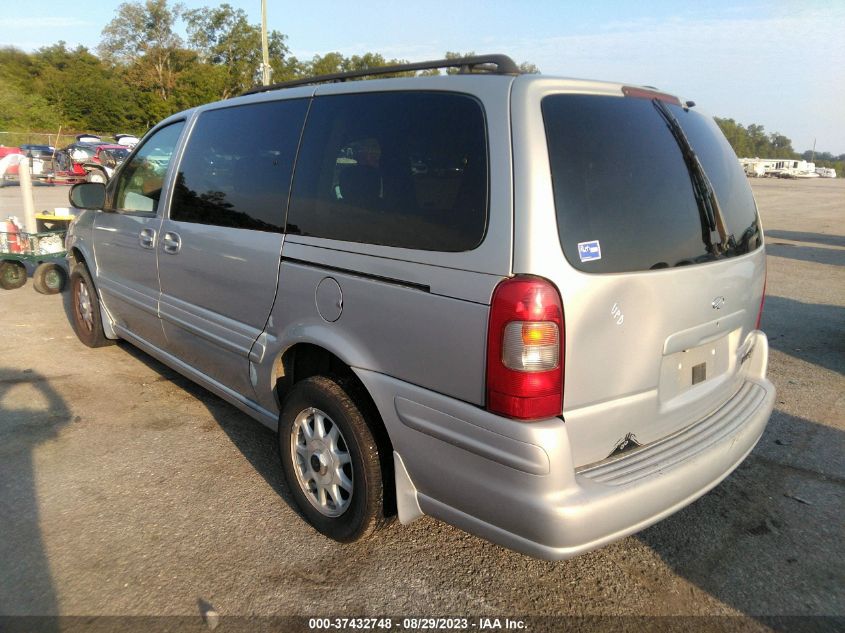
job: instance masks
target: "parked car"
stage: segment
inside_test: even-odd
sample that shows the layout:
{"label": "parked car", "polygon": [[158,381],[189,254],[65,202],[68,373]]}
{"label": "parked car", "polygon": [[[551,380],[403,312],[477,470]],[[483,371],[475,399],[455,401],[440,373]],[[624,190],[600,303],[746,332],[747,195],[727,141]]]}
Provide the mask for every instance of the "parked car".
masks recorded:
{"label": "parked car", "polygon": [[96,153],[98,143],[76,142],[56,151],[53,163],[53,174],[56,179],[68,181],[81,181],[86,179],[87,173],[84,167],[85,163],[90,161]]}
{"label": "parked car", "polygon": [[48,145],[38,145],[26,144],[20,146],[21,151],[30,158],[35,158],[43,160],[51,160],[55,151],[55,147]]}
{"label": "parked car", "polygon": [[[17,158],[24,153],[20,147],[14,146],[6,146],[0,145],[0,187],[5,186],[6,181],[15,181],[19,173]],[[10,156],[15,158],[6,158]]]}
{"label": "parked car", "polygon": [[121,145],[98,142],[78,142],[69,145],[56,153],[54,174],[58,178],[69,180],[86,180],[100,182],[106,182],[116,166],[121,161],[128,155],[129,149]]}
{"label": "parked car", "polygon": [[[520,552],[548,559],[565,559],[631,534],[675,512],[717,485],[748,455],[762,434],[776,394],[766,375],[768,342],[760,327],[766,274],[763,235],[753,197],[738,161],[713,120],[676,97],[650,88],[522,74],[509,57],[488,55],[288,82],[176,114],[154,127],[108,183],[77,184],[70,193],[73,205],[85,209],[68,232],[73,325],[82,343],[94,348],[120,338],[136,345],[273,429],[290,494],[308,521],[322,533],[344,543],[369,535],[395,515],[405,524],[427,514]],[[460,74],[336,83],[338,79],[432,68],[460,67]]]}
{"label": "parked car", "polygon": [[86,180],[89,182],[97,182],[104,183],[109,180],[117,167],[130,154],[130,149],[126,146],[115,144],[104,144],[96,146],[94,154],[91,158],[82,165],[86,173]]}
{"label": "parked car", "polygon": [[130,134],[115,134],[114,137],[117,143],[117,144],[132,148],[136,145],[139,141],[138,137]]}
{"label": "parked car", "polygon": [[49,145],[39,145],[27,144],[21,146],[21,151],[30,159],[31,173],[34,178],[45,178],[52,174],[54,170],[53,160],[56,151],[54,147]]}

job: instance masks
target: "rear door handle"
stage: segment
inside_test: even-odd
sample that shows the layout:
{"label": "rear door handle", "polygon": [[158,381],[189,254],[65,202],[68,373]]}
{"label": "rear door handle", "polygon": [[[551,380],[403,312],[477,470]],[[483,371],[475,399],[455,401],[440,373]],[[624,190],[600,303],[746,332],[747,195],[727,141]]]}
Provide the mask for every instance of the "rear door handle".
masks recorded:
{"label": "rear door handle", "polygon": [[181,248],[181,238],[176,232],[165,232],[163,239],[163,248],[166,253],[177,254]]}
{"label": "rear door handle", "polygon": [[139,243],[141,247],[148,249],[153,249],[155,246],[156,231],[152,229],[143,229],[139,235]]}

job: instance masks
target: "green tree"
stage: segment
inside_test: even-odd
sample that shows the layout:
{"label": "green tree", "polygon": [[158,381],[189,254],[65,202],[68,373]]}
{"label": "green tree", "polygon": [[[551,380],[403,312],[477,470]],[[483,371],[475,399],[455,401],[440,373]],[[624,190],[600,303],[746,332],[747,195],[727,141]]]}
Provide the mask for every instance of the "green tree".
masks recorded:
{"label": "green tree", "polygon": [[125,83],[118,80],[110,69],[97,57],[81,46],[71,51],[67,49],[65,43],[61,41],[54,45],[42,48],[31,56],[33,75],[31,86],[55,107],[63,125],[97,131],[122,131],[133,122],[133,118],[138,114],[131,91]]}
{"label": "green tree", "polygon": [[[184,12],[190,46],[198,52],[202,62],[221,66],[226,69],[227,79],[220,97],[225,98],[242,92],[255,84],[256,75],[262,61],[261,50],[261,33],[260,26],[249,23],[245,11],[224,3],[216,8],[205,7]],[[268,35],[269,52],[271,60],[277,60],[277,67],[284,68],[283,62],[289,55],[289,50],[285,42],[286,36],[273,29]]]}
{"label": "green tree", "polygon": [[[60,124],[60,116],[42,96],[22,89],[4,77],[0,77],[0,130],[7,131],[55,130]],[[5,137],[0,137],[0,143],[11,144]]]}
{"label": "green tree", "polygon": [[176,52],[182,45],[181,39],[173,30],[174,25],[183,10],[181,5],[168,6],[168,0],[141,0],[134,2],[126,2],[118,6],[115,16],[102,31],[102,39],[98,49],[102,57],[113,64],[134,68],[133,78],[154,89],[165,102],[171,95],[175,82],[176,69],[174,64]]}
{"label": "green tree", "polygon": [[751,124],[746,128],[732,119],[723,119],[718,117],[714,119],[738,157],[749,158],[791,158],[798,157],[789,138],[777,132],[767,135],[763,125]]}
{"label": "green tree", "polygon": [[219,99],[226,91],[229,77],[225,67],[196,61],[187,66],[177,77],[172,100],[172,104],[177,111],[193,107]]}
{"label": "green tree", "polygon": [[338,52],[329,52],[322,56],[316,55],[305,65],[305,73],[309,76],[314,76],[338,73],[343,72],[346,61],[342,54]]}
{"label": "green tree", "polygon": [[755,157],[765,157],[770,148],[768,135],[765,133],[764,126],[755,124],[749,124],[747,128],[747,132],[750,152],[751,151]]}
{"label": "green tree", "polygon": [[7,46],[0,48],[0,78],[8,81],[12,84],[24,89],[33,75],[32,60],[28,54],[16,48]]}
{"label": "green tree", "polygon": [[753,152],[749,149],[748,134],[744,127],[732,119],[721,119],[716,116],[715,120],[718,125],[738,157],[753,157]]}
{"label": "green tree", "polygon": [[772,155],[777,158],[790,158],[794,157],[796,153],[792,147],[791,140],[780,133],[775,132],[771,134],[769,139],[771,146]]}
{"label": "green tree", "polygon": [[273,82],[281,82],[307,76],[306,65],[298,60],[295,56],[286,55],[283,57],[275,57],[271,56],[270,61],[273,70],[272,75]]}

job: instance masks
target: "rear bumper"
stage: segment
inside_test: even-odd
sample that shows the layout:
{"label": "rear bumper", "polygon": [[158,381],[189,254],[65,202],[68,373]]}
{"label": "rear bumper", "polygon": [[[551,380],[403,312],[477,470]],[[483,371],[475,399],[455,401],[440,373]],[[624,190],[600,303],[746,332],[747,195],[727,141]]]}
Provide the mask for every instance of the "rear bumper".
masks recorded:
{"label": "rear bumper", "polygon": [[555,560],[572,557],[641,530],[682,508],[718,484],[740,464],[761,437],[774,405],[775,389],[765,377],[768,349],[765,335],[758,331],[751,358],[747,360],[745,383],[732,398],[709,416],[669,437],[622,456],[575,471],[565,423],[558,418],[525,424],[495,416],[479,408],[373,372],[357,371],[377,403],[408,478],[397,484],[401,521],[415,518],[408,508],[414,508],[504,546],[540,558]]}

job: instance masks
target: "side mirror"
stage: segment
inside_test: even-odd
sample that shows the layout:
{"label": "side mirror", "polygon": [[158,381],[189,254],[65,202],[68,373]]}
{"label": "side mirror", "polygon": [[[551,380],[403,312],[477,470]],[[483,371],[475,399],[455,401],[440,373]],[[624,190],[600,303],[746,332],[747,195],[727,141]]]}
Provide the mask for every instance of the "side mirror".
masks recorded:
{"label": "side mirror", "polygon": [[101,210],[105,205],[105,186],[103,183],[91,182],[84,182],[73,185],[69,193],[69,202],[74,207],[84,209]]}

